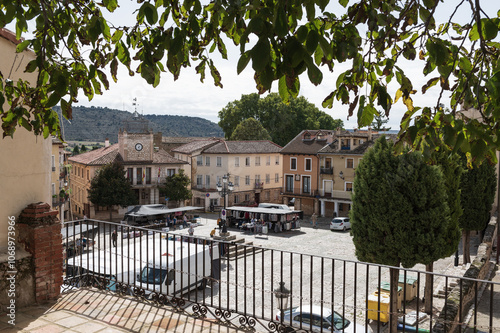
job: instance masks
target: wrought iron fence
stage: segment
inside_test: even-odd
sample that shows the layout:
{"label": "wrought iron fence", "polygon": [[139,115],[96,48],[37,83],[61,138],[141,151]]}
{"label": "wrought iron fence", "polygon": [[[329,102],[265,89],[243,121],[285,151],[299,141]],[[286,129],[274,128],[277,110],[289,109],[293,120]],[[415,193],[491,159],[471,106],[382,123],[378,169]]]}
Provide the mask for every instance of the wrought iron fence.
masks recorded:
{"label": "wrought iron fence", "polygon": [[[389,287],[390,267],[366,263],[264,248],[211,238],[184,236],[163,231],[93,220],[66,222],[63,228],[64,245],[66,250],[65,267],[65,285],[69,288],[90,286],[136,297],[162,305],[171,305],[180,310],[190,306],[195,315],[214,318],[230,324],[259,331],[280,332],[297,330],[331,332],[387,332],[389,320],[397,318],[402,332],[447,332],[457,327],[456,332],[465,332],[471,324],[474,331],[494,332],[500,330],[493,323],[500,315],[500,305],[493,306],[495,296],[500,288],[498,284],[486,281],[399,268],[400,275],[396,310],[391,307]],[[478,320],[477,311],[471,319],[465,305],[472,304],[477,310],[480,291],[485,288],[491,296],[489,309],[485,313],[487,320]],[[432,277],[430,300],[433,311],[424,314],[424,282],[427,275]],[[450,320],[449,313],[457,310],[457,316]],[[473,287],[472,298],[463,297]],[[456,301],[450,301],[450,294],[457,294]]]}

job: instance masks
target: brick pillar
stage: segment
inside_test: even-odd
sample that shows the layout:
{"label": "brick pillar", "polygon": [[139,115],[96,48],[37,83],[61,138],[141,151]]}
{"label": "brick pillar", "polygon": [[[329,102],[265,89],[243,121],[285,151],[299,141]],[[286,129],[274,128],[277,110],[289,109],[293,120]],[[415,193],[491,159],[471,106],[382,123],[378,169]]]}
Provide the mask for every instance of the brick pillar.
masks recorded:
{"label": "brick pillar", "polygon": [[58,210],[51,210],[50,205],[46,203],[35,203],[27,206],[20,215],[17,226],[19,243],[23,243],[25,248],[33,257],[35,286],[35,301],[40,302],[56,298],[60,295],[60,290],[63,280],[63,253],[61,229],[61,225],[57,217]]}

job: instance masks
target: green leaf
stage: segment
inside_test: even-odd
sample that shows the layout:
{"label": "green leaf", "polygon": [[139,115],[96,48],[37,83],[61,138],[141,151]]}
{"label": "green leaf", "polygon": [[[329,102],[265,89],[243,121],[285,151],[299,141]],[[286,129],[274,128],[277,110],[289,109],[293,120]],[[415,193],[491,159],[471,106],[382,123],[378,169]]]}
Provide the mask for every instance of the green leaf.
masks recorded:
{"label": "green leaf", "polygon": [[16,48],[16,52],[19,53],[23,52],[30,44],[31,42],[31,40],[24,40],[24,41],[17,45]]}
{"label": "green leaf", "polygon": [[46,103],[45,102],[44,107],[50,108],[56,105],[60,101],[61,97],[58,92],[53,92],[50,96]]}
{"label": "green leaf", "polygon": [[237,66],[237,73],[238,75],[245,69],[248,64],[249,60],[251,59],[249,50],[248,52],[243,53],[238,61]]}
{"label": "green leaf", "polygon": [[319,85],[322,81],[323,76],[321,71],[312,61],[308,61],[307,63],[308,71],[308,76],[310,81],[315,85]]}
{"label": "green leaf", "polygon": [[121,39],[123,35],[123,31],[121,30],[116,30],[113,34],[111,40],[114,44],[118,43]]}
{"label": "green leaf", "polygon": [[251,52],[252,62],[252,67],[255,72],[261,72],[268,64],[270,60],[270,46],[267,38],[260,38],[259,40],[250,52]]}
{"label": "green leaf", "polygon": [[358,120],[358,125],[360,128],[363,127],[362,122],[365,105],[365,103],[366,97],[363,95],[361,95],[359,99],[359,104],[357,116]]}
{"label": "green leaf", "polygon": [[152,4],[148,3],[144,3],[144,13],[148,22],[150,25],[154,25],[158,20],[158,14],[157,10]]}
{"label": "green leaf", "polygon": [[117,0],[103,0],[103,3],[106,8],[111,12],[115,12],[113,11],[116,10],[118,6],[118,4]]}
{"label": "green leaf", "polygon": [[349,0],[339,0],[339,4],[345,8],[346,8],[348,3],[349,3]]}
{"label": "green leaf", "polygon": [[289,99],[288,86],[287,88],[286,77],[284,74],[283,76],[281,76],[278,82],[278,86],[279,94],[283,101],[283,102],[288,103]]}
{"label": "green leaf", "polygon": [[499,27],[490,19],[485,18],[481,20],[483,38],[486,40],[492,40],[497,37]]}
{"label": "green leaf", "polygon": [[276,16],[275,24],[274,22],[275,29],[274,29],[278,37],[283,37],[288,34],[288,25],[286,13],[284,9],[285,8],[279,7]]}
{"label": "green leaf", "polygon": [[310,30],[306,41],[306,49],[310,55],[311,54],[316,50],[319,42],[319,35],[317,31],[313,29],[314,30]]}
{"label": "green leaf", "polygon": [[29,73],[33,73],[37,68],[38,65],[37,60],[31,60],[27,65],[25,71]]}

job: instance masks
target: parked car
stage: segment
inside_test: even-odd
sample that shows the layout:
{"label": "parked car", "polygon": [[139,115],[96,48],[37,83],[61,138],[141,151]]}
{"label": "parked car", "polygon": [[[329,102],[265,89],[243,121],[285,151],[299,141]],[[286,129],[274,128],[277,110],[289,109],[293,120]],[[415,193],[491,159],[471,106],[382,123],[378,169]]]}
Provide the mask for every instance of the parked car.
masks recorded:
{"label": "parked car", "polygon": [[[343,317],[338,313],[328,308],[314,305],[312,307],[309,305],[302,305],[302,307],[295,307],[290,310],[283,311],[283,324],[286,326],[290,326],[296,329],[312,332],[325,332],[366,333],[364,332],[372,333],[371,328],[357,323],[355,324]],[[281,322],[281,316],[279,313],[276,317],[277,321]]]}
{"label": "parked car", "polygon": [[351,229],[350,219],[347,217],[336,217],[338,218],[333,218],[330,224],[330,230],[339,230],[346,231],[347,229]]}

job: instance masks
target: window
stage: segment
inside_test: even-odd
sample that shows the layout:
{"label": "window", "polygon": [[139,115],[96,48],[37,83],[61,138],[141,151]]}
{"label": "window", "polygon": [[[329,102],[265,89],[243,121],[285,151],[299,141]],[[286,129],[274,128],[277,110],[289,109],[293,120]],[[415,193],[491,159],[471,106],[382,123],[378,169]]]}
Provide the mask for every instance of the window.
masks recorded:
{"label": "window", "polygon": [[205,164],[206,166],[210,166],[210,156],[206,156],[205,159]]}
{"label": "window", "polygon": [[268,165],[268,167],[271,163],[271,156],[267,156],[266,165]]}
{"label": "window", "polygon": [[142,168],[137,168],[136,171],[136,176],[137,182],[135,183],[139,185],[143,183],[143,179]]}
{"label": "window", "polygon": [[266,184],[269,184],[270,182],[270,174],[266,174],[266,176],[265,180]]}
{"label": "window", "polygon": [[238,204],[240,202],[239,199],[239,195],[236,195],[235,193],[234,198],[234,204]]}
{"label": "window", "polygon": [[258,156],[256,157],[255,158],[255,164],[256,166],[260,166],[260,157]]}
{"label": "window", "polygon": [[169,177],[175,175],[175,169],[167,169],[167,176]]}
{"label": "window", "polygon": [[203,176],[201,175],[197,175],[197,180],[196,184],[198,188],[202,188]]}
{"label": "window", "polygon": [[303,176],[302,179],[303,183],[302,190],[303,193],[311,193],[311,183],[310,176]]}
{"label": "window", "polygon": [[364,140],[363,139],[359,139],[359,143],[360,145],[364,143]]}
{"label": "window", "polygon": [[235,161],[234,165],[235,167],[239,167],[239,157],[235,157],[234,161]]}
{"label": "window", "polygon": [[151,167],[147,167],[145,171],[146,171],[146,184],[151,184]]}
{"label": "window", "polygon": [[222,181],[221,176],[216,176],[216,184],[221,184],[222,186]]}
{"label": "window", "polygon": [[56,195],[56,190],[55,183],[52,183],[51,185],[52,191],[52,195]]}
{"label": "window", "polygon": [[279,156],[276,156],[275,161],[275,165],[279,165]]}
{"label": "window", "polygon": [[354,162],[353,158],[347,158],[346,161],[346,168],[354,168]]}
{"label": "window", "polygon": [[130,183],[133,184],[133,168],[128,168],[127,171],[127,178]]}
{"label": "window", "polygon": [[250,201],[250,195],[249,194],[245,194],[245,201],[248,201],[246,202]]}
{"label": "window", "polygon": [[206,188],[210,188],[210,175],[206,175],[205,180],[206,180],[205,182]]}
{"label": "window", "polygon": [[279,181],[279,173],[275,173],[275,183],[278,183]]}
{"label": "window", "polygon": [[353,139],[353,144],[354,146],[357,145],[357,139]]}
{"label": "window", "polygon": [[290,159],[290,169],[293,170],[297,170],[297,159],[293,157],[293,158]]}
{"label": "window", "polygon": [[353,189],[353,183],[351,182],[346,182],[345,185],[345,191],[352,191]]}
{"label": "window", "polygon": [[217,160],[216,164],[217,162],[217,167],[221,167],[222,165],[222,157],[218,157],[216,158]]}
{"label": "window", "polygon": [[234,179],[234,186],[239,186],[239,176],[235,176]]}
{"label": "window", "polygon": [[250,176],[248,175],[246,176],[245,177],[245,185],[250,185]]}
{"label": "window", "polygon": [[265,195],[265,200],[268,201],[269,201],[271,196],[270,193],[271,192],[266,192]]}
{"label": "window", "polygon": [[56,171],[55,160],[55,156],[53,155],[51,155],[51,161],[52,167],[52,171]]}
{"label": "window", "polygon": [[293,175],[287,175],[286,178],[286,186],[285,190],[288,192],[293,192],[293,187],[294,182]]}
{"label": "window", "polygon": [[87,170],[87,180],[90,180],[89,174],[89,170]]}
{"label": "window", "polygon": [[245,160],[245,166],[250,166],[250,157],[246,157]]}
{"label": "window", "polygon": [[197,166],[202,166],[203,164],[203,156],[199,155],[197,157]]}
{"label": "window", "polygon": [[312,159],[310,158],[306,158],[305,161],[305,171],[311,171],[312,169]]}
{"label": "window", "polygon": [[260,175],[255,175],[255,186],[258,188],[260,188],[261,183],[260,179]]}

